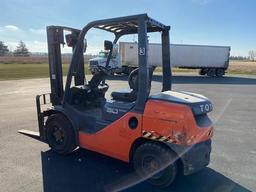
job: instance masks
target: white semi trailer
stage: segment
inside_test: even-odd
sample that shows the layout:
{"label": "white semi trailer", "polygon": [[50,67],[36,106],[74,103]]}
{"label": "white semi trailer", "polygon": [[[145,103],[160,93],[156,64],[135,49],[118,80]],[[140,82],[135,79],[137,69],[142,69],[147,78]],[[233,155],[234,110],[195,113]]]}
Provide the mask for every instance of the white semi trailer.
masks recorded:
{"label": "white semi trailer", "polygon": [[[171,63],[172,67],[185,68],[196,69],[200,69],[199,72],[200,75],[214,76],[223,76],[229,65],[230,46],[221,46],[199,45],[172,44],[170,46],[171,58]],[[138,44],[131,42],[119,42],[119,48],[116,46],[114,47],[113,56],[110,62],[110,66],[115,73],[124,73],[129,74],[132,70],[136,68],[138,63]],[[161,56],[162,52],[162,48],[161,44],[150,43],[148,49],[148,59],[149,65],[156,66],[161,66],[162,64]],[[92,73],[97,65],[105,65],[107,56],[107,52],[100,52],[99,56],[90,60],[90,69]]]}

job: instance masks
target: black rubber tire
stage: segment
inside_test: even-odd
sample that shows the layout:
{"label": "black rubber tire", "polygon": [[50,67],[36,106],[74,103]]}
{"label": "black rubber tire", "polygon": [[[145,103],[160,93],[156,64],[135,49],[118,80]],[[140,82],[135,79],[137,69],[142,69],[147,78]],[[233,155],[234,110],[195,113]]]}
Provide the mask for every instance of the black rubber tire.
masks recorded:
{"label": "black rubber tire", "polygon": [[216,69],[216,76],[219,77],[223,77],[221,76],[225,75],[225,70],[220,68],[221,69]]}
{"label": "black rubber tire", "polygon": [[[71,123],[64,115],[57,113],[59,114],[54,114],[48,117],[46,124],[46,134],[48,143],[51,149],[56,152],[60,154],[68,154],[70,153],[77,147],[76,142],[75,132]],[[61,138],[57,139],[61,141],[57,141],[56,136],[57,133],[61,134]]]}
{"label": "black rubber tire", "polygon": [[[157,164],[160,165],[160,169],[165,168],[151,177],[150,178],[146,180],[151,184],[158,187],[163,188],[167,187],[173,183],[177,175],[178,169],[177,157],[176,154],[166,147],[159,143],[148,142],[141,145],[135,150],[133,158],[133,166],[139,176],[144,177],[142,178],[148,177],[152,174],[152,170],[147,169],[146,160],[147,162],[149,157],[150,158],[154,159]],[[153,173],[154,172],[159,169],[159,168],[154,169]],[[164,165],[168,167],[161,167],[162,166],[163,166]],[[154,163],[153,166],[155,166]],[[149,168],[152,169],[152,167]]]}
{"label": "black rubber tire", "polygon": [[214,69],[208,69],[207,74],[207,76],[212,77],[214,77],[216,74],[216,70]]}
{"label": "black rubber tire", "polygon": [[201,76],[206,75],[207,71],[208,70],[204,68],[199,70],[199,75],[203,75]]}

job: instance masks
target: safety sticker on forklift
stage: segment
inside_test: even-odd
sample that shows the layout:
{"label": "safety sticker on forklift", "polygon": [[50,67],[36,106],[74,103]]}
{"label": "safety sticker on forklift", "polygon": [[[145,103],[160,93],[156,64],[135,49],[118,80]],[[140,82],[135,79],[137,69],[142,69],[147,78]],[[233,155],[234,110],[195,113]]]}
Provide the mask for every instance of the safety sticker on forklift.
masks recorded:
{"label": "safety sticker on forklift", "polygon": [[155,133],[156,132],[152,132],[144,131],[143,129],[143,137],[146,138],[153,140],[157,140],[159,141],[172,143],[173,141],[174,140],[169,137],[161,136]]}
{"label": "safety sticker on forklift", "polygon": [[139,50],[139,55],[145,55],[145,51],[146,53],[145,48],[146,47],[140,47]]}

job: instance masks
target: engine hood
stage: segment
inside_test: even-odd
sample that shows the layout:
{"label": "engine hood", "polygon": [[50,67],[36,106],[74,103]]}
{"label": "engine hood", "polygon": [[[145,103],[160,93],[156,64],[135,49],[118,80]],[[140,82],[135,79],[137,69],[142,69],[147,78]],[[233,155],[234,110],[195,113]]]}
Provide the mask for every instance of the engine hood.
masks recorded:
{"label": "engine hood", "polygon": [[165,101],[173,103],[182,104],[190,106],[194,114],[195,115],[199,115],[208,113],[212,111],[213,109],[212,103],[210,102],[208,98],[202,95],[190,92],[180,91],[166,91],[156,94],[154,94],[149,97],[150,99],[159,100]]}

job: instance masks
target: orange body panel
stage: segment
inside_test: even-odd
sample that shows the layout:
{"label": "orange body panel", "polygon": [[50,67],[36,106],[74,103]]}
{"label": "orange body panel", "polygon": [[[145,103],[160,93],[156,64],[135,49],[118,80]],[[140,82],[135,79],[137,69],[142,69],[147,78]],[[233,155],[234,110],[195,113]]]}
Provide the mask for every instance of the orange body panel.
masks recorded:
{"label": "orange body panel", "polygon": [[[142,114],[133,113],[129,112],[116,121],[109,125],[105,128],[95,134],[88,134],[83,132],[79,132],[79,146],[90,150],[95,151],[124,161],[129,162],[129,154],[131,146],[136,139],[142,135]],[[128,122],[131,117],[137,117],[138,121],[138,125],[136,129],[132,129],[128,127]]]}
{"label": "orange body panel", "polygon": [[195,121],[194,116],[189,106],[185,105],[172,103],[163,101],[153,100],[149,100],[146,105],[143,117],[143,131],[148,133],[152,133],[151,138],[153,135],[155,139],[156,138],[162,136],[166,137],[168,142],[177,144],[182,145],[190,145],[201,142],[207,140],[212,137],[213,128],[212,125],[208,127],[198,127]]}
{"label": "orange body panel", "polygon": [[[205,127],[198,127],[196,123],[192,112],[189,106],[162,101],[154,100],[148,100],[143,115],[133,112],[129,112],[122,117],[95,134],[90,134],[82,132],[79,132],[79,146],[81,147],[107,155],[123,161],[129,162],[130,149],[135,140],[141,137],[165,142],[173,143],[179,145],[191,145],[210,139],[212,136],[213,126]],[[136,129],[129,128],[128,122],[131,117],[136,117],[138,120],[138,125]]]}

